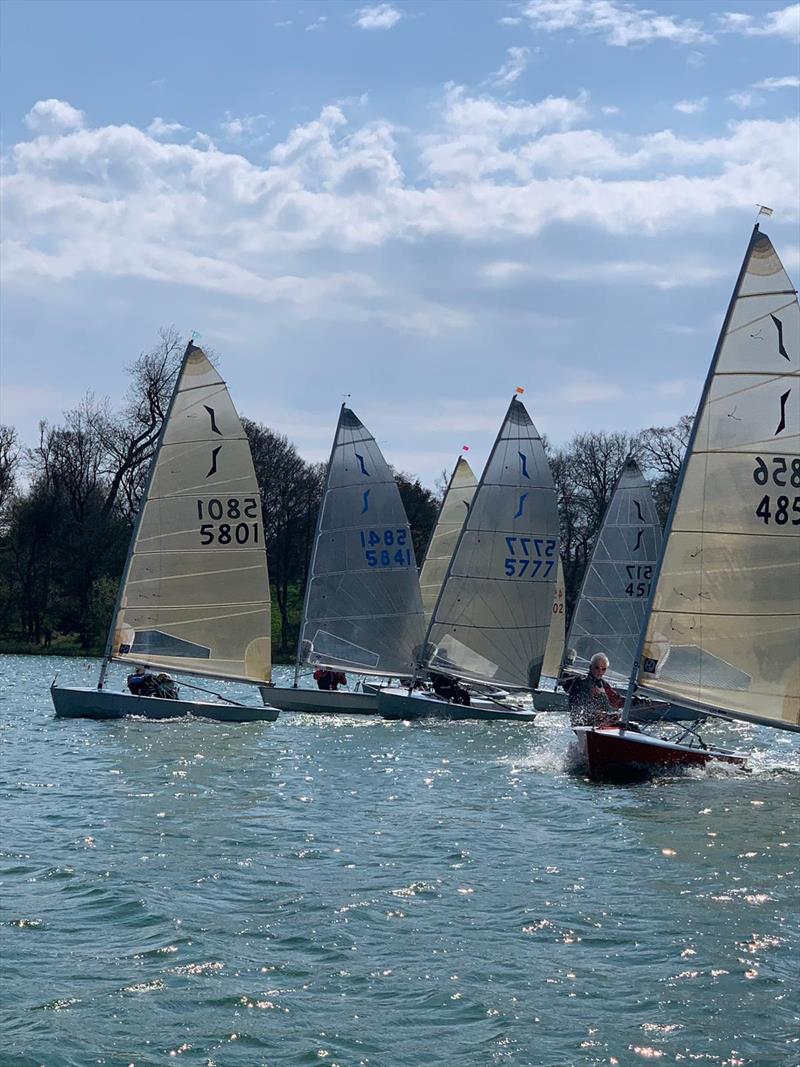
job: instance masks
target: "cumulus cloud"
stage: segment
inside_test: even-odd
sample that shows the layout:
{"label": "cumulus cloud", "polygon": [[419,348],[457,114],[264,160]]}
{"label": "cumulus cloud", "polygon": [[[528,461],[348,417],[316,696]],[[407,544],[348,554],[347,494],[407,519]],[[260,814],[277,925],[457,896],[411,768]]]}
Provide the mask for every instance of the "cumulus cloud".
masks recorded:
{"label": "cumulus cloud", "polygon": [[37,102],[25,117],[24,121],[28,128],[37,133],[54,133],[82,128],[84,121],[84,113],[65,101],[51,98]]}
{"label": "cumulus cloud", "polygon": [[[398,242],[423,245],[427,241],[497,242],[529,238],[558,221],[589,227],[599,233],[660,233],[766,200],[786,217],[797,218],[797,122],[756,120],[735,122],[721,136],[687,138],[665,129],[638,136],[606,133],[591,128],[587,95],[507,102],[449,85],[443,95],[435,129],[414,141],[404,136],[402,163],[395,129],[386,121],[353,122],[344,106],[327,105],[314,120],[294,127],[261,164],[215,146],[169,142],[130,125],[74,128],[20,142],[11,149],[5,182],[5,278],[69,278],[91,273],[169,281],[252,300],[328,309],[328,313],[382,321],[427,334],[465,328],[469,314],[434,299],[388,297],[368,270],[349,269],[347,258]],[[668,276],[632,259],[604,265],[607,276],[632,277],[663,288]],[[527,270],[512,256],[495,256],[485,274],[486,282],[507,283]],[[562,267],[564,280],[580,280],[575,268]],[[309,269],[308,262],[337,264],[333,267]],[[708,278],[699,263],[694,279]],[[66,104],[62,116],[76,111]]]}
{"label": "cumulus cloud", "polygon": [[165,137],[186,129],[182,124],[175,122],[169,122],[157,115],[152,121],[147,128],[147,132],[154,137]]}
{"label": "cumulus cloud", "polygon": [[781,37],[793,42],[800,42],[800,3],[796,3],[767,13],[765,17],[755,16],[749,13],[726,13],[718,17],[722,31],[739,33],[748,36],[772,36]]}
{"label": "cumulus cloud", "polygon": [[381,3],[376,5],[363,7],[356,12],[354,17],[356,26],[365,30],[387,30],[393,28],[403,17],[403,12],[388,3]]}
{"label": "cumulus cloud", "polygon": [[694,44],[711,40],[710,35],[694,20],[679,19],[615,0],[527,0],[521,11],[535,29],[553,33],[563,30],[575,30],[583,34],[598,34],[610,45],[620,47],[645,44],[658,40],[663,40],[679,44]]}
{"label": "cumulus cloud", "polygon": [[708,100],[707,96],[693,100],[683,100],[678,102],[674,105],[674,109],[684,114],[691,115],[701,113],[705,111]]}

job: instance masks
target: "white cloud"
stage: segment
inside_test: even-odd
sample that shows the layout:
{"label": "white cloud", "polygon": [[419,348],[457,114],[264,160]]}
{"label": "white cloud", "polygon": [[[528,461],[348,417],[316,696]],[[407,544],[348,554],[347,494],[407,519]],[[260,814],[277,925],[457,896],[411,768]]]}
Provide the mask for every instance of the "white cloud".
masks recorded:
{"label": "white cloud", "polygon": [[614,116],[620,114],[621,112],[620,108],[616,106],[612,105],[606,105],[601,107],[601,113],[608,116]]}
{"label": "white cloud", "polygon": [[24,121],[28,128],[37,133],[47,134],[79,129],[83,126],[85,114],[65,101],[51,98],[37,102],[25,117]]}
{"label": "white cloud", "polygon": [[157,115],[152,121],[147,128],[147,132],[154,137],[162,137],[171,135],[185,129],[182,124],[175,122],[169,122]]}
{"label": "white cloud", "polygon": [[743,110],[751,109],[757,106],[763,102],[761,97],[749,91],[740,91],[729,94],[727,99],[737,107]]}
{"label": "white cloud", "polygon": [[305,32],[313,32],[324,28],[328,17],[323,15],[318,18],[312,23],[308,24],[305,28]]}
{"label": "white cloud", "polygon": [[522,17],[507,16],[499,18],[498,23],[502,25],[515,26],[520,25],[523,21]]}
{"label": "white cloud", "polygon": [[693,100],[683,100],[678,102],[674,105],[674,109],[684,114],[691,115],[701,113],[705,111],[708,100],[707,96]]}
{"label": "white cloud", "polygon": [[355,23],[359,28],[367,30],[387,30],[393,28],[403,17],[403,12],[388,3],[381,3],[376,5],[363,7],[355,13]]}
{"label": "white cloud", "polygon": [[488,81],[498,87],[509,86],[517,80],[527,67],[531,52],[530,48],[513,46],[507,49],[505,63],[489,77]]}
{"label": "white cloud", "polygon": [[252,136],[268,118],[266,114],[247,115],[236,117],[226,111],[226,119],[220,125],[224,134],[228,139],[236,140],[246,136]]}
{"label": "white cloud", "polygon": [[[587,227],[597,233],[649,235],[682,229],[725,212],[747,211],[764,199],[787,219],[797,218],[797,122],[756,120],[735,123],[719,137],[685,138],[665,129],[640,136],[604,133],[588,127],[588,97],[503,102],[449,85],[444,94],[435,132],[403,143],[402,164],[392,125],[381,120],[353,124],[342,106],[325,106],[315,120],[293,128],[262,164],[217,147],[205,136],[197,145],[164,141],[130,125],[66,129],[47,138],[37,136],[11,147],[5,181],[5,281],[95,275],[169,281],[255,302],[314,309],[317,314],[390,325],[394,330],[434,336],[467,328],[472,312],[440,298],[376,280],[370,263],[353,258],[400,243],[407,247],[438,241],[482,242],[499,250],[485,257],[484,283],[508,286],[532,269],[503,247],[503,241],[528,239],[558,222]],[[716,267],[698,260],[675,268],[636,256],[592,264],[547,263],[548,277],[579,283],[597,276],[663,288],[713,278]]]}
{"label": "white cloud", "polygon": [[796,75],[781,77],[770,77],[753,84],[753,88],[772,91],[784,88],[800,88],[800,78]]}
{"label": "white cloud", "polygon": [[794,42],[800,41],[800,3],[795,3],[784,8],[768,12],[763,21],[748,13],[726,13],[718,17],[722,31],[739,33],[747,36],[778,36]]}
{"label": "white cloud", "polygon": [[695,21],[678,19],[614,0],[527,0],[521,11],[534,28],[548,32],[575,30],[584,34],[599,34],[609,45],[623,47],[661,40],[682,44],[692,44],[710,40],[709,34]]}
{"label": "white cloud", "polygon": [[588,262],[557,261],[550,257],[545,261],[522,262],[503,260],[491,261],[480,267],[479,278],[492,287],[515,285],[527,280],[534,281],[589,283],[596,285],[638,285],[664,290],[708,284],[726,276],[730,271],[730,265],[711,264],[694,259],[683,259],[669,263],[640,260],[611,260]]}

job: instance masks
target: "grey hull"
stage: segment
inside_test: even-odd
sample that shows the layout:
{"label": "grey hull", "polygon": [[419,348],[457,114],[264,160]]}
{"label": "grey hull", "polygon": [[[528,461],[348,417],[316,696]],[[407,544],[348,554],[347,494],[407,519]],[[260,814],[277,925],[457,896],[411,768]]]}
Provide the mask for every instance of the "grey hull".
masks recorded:
{"label": "grey hull", "polygon": [[568,698],[566,692],[559,690],[543,690],[537,689],[532,693],[534,708],[538,711],[566,711],[568,707]]}
{"label": "grey hull", "polygon": [[190,716],[225,722],[242,723],[260,721],[272,722],[278,718],[279,710],[273,707],[254,707],[232,704],[189,700],[177,700],[135,695],[129,693],[88,687],[63,688],[52,685],[50,690],[57,717],[73,718],[112,719],[135,716],[151,719],[166,719]]}
{"label": "grey hull", "polygon": [[534,711],[494,705],[485,700],[475,701],[469,706],[457,705],[426,694],[413,693],[409,695],[407,690],[382,690],[378,695],[378,711],[384,719],[401,720],[408,720],[420,718],[438,718],[452,720],[482,720],[491,721],[500,720],[532,723],[536,716]]}
{"label": "grey hull", "polygon": [[369,692],[333,691],[323,691],[310,689],[261,686],[260,691],[264,703],[278,708],[283,711],[314,714],[364,715],[377,714],[377,694]]}

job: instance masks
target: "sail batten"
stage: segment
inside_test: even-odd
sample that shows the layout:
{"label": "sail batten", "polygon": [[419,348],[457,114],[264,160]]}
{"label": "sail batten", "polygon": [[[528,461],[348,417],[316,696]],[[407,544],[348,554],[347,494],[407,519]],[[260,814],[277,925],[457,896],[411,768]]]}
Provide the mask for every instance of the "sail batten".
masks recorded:
{"label": "sail batten", "polygon": [[790,729],[800,726],[800,480],[800,304],[770,240],[755,227],[716,350],[681,474],[642,649],[638,681],[643,690],[654,690],[676,702],[715,709],[734,718]]}
{"label": "sail batten", "polygon": [[388,676],[410,674],[425,631],[411,531],[395,480],[374,438],[350,409],[343,404],[336,429],[319,515],[310,565],[298,651],[298,664],[341,668],[352,672]]}
{"label": "sail batten", "polygon": [[270,678],[271,611],[260,494],[247,439],[225,384],[201,348],[188,344],[160,436],[134,532],[109,639],[108,658],[119,662],[140,663],[159,669],[242,681],[263,682]]}

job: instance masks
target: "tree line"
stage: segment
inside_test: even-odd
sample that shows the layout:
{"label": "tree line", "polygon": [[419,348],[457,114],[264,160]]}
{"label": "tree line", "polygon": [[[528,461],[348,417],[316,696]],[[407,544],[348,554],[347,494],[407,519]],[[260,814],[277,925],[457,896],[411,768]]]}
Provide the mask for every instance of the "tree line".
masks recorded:
{"label": "tree line", "polygon": [[[0,426],[0,651],[102,652],[135,518],[184,347],[184,339],[172,328],[160,331],[158,343],[127,366],[128,389],[118,410],[90,393],[55,426],[42,421],[36,446],[23,447],[13,426]],[[645,429],[635,434],[599,431],[578,434],[562,448],[546,447],[558,492],[568,617],[571,612],[613,486],[628,455],[633,454],[650,480],[662,520],[668,510],[692,422],[686,416],[674,426]],[[324,484],[325,464],[307,462],[287,437],[250,418],[243,418],[260,487],[273,602],[273,649],[277,660],[293,656],[317,516]],[[450,472],[444,471],[433,492],[408,473],[394,472],[412,530],[416,559],[422,560]]]}

